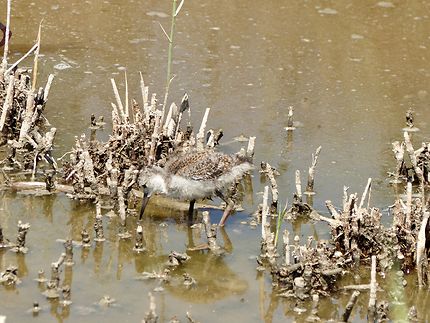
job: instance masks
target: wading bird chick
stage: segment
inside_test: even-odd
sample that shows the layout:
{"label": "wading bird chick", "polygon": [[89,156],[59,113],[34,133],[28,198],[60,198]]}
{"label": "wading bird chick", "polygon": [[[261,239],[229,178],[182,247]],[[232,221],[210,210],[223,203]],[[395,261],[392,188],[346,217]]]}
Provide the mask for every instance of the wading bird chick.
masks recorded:
{"label": "wading bird chick", "polygon": [[244,157],[237,155],[229,155],[211,150],[206,150],[202,151],[193,151],[172,157],[166,164],[164,168],[156,167],[152,167],[145,170],[141,173],[139,180],[139,184],[143,187],[144,195],[141,209],[139,219],[141,219],[149,199],[152,194],[162,194],[172,198],[183,200],[189,200],[190,204],[188,213],[189,219],[192,219],[195,201],[206,198],[210,198],[216,195],[226,202],[226,208],[219,223],[220,227],[224,225],[234,206],[234,202],[230,198],[226,199],[222,192],[228,188],[238,179],[244,176],[244,174],[253,168],[252,164]]}

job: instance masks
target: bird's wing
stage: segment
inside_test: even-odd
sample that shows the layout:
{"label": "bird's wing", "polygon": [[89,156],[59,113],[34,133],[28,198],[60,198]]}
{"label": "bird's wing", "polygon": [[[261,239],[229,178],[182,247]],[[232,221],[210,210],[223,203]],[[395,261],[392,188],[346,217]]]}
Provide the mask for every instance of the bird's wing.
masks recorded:
{"label": "bird's wing", "polygon": [[234,161],[232,157],[221,153],[202,151],[184,155],[176,159],[169,161],[168,165],[165,165],[170,173],[190,179],[199,181],[212,180],[217,178],[229,171],[234,165]]}

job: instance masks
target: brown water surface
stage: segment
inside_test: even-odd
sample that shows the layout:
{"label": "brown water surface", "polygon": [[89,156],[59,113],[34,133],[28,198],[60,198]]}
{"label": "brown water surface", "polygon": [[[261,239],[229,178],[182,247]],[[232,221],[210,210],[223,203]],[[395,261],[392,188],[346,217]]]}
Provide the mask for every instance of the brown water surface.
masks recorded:
{"label": "brown water surface", "polygon": [[[416,126],[422,130],[413,135],[415,145],[428,138],[430,75],[430,3],[423,1],[237,1],[219,0],[215,1],[186,1],[177,19],[173,66],[174,79],[171,86],[169,101],[179,102],[185,91],[190,95],[193,125],[198,125],[206,108],[211,107],[208,127],[224,129],[222,151],[235,152],[242,146],[232,139],[242,134],[257,137],[255,165],[264,160],[277,168],[281,203],[293,197],[295,169],[301,170],[303,182],[315,148],[322,146],[315,183],[314,208],[325,213],[324,201],[330,199],[339,207],[344,184],[360,195],[369,177],[373,179],[371,204],[385,210],[394,200],[396,190],[388,183],[387,172],[394,169],[395,163],[391,151],[391,142],[402,138],[406,110],[411,107],[415,110]],[[198,232],[190,230],[178,220],[178,212],[154,211],[144,226],[148,251],[138,254],[132,251],[133,240],[117,240],[117,220],[105,219],[107,242],[95,244],[88,250],[75,248],[75,265],[62,274],[71,285],[73,304],[68,308],[46,300],[34,279],[41,268],[49,274],[51,262],[56,261],[65,248],[55,240],[70,237],[78,241],[83,227],[93,234],[94,205],[69,200],[65,195],[41,197],[6,192],[1,195],[0,222],[7,237],[15,237],[17,220],[31,223],[28,239],[29,253],[23,256],[0,250],[0,271],[10,264],[18,265],[22,284],[14,288],[0,287],[0,315],[6,315],[9,322],[101,322],[140,322],[149,308],[148,291],[155,295],[160,322],[168,321],[175,315],[183,322],[188,310],[194,319],[203,322],[271,322],[304,320],[310,312],[300,315],[293,311],[295,302],[277,298],[271,287],[269,274],[257,274],[255,256],[259,253],[260,231],[242,223],[261,201],[261,192],[264,184],[255,170],[253,181],[254,193],[245,197],[245,210],[230,220],[219,241],[228,250],[222,258],[199,252],[190,252],[191,260],[174,274],[174,281],[167,284],[135,279],[143,272],[161,271],[171,249],[183,253],[188,246],[204,242]],[[46,111],[51,124],[58,128],[55,153],[57,157],[70,150],[75,137],[87,132],[91,113],[110,119],[110,103],[114,100],[110,79],[114,77],[124,96],[124,71],[127,71],[131,96],[139,99],[139,70],[162,103],[165,82],[168,43],[159,25],[169,28],[171,1],[115,1],[87,0],[41,1],[13,1],[10,62],[14,62],[33,45],[40,20],[44,18],[43,27],[39,84],[43,84],[50,73],[56,74]],[[395,274],[381,283],[388,286],[382,296],[391,302],[393,319],[405,320],[408,307],[416,303],[422,319],[426,318],[427,292],[422,291],[418,302],[413,294],[415,282],[413,276],[406,290],[398,289]],[[323,319],[338,318],[349,297],[346,293],[331,299],[321,298],[320,315]],[[328,226],[319,224],[294,228],[304,242],[309,235],[328,239]],[[366,320],[368,294],[363,292],[354,311],[354,321]],[[298,128],[288,135],[285,130],[288,106],[294,106]],[[182,286],[182,272],[188,272],[198,283],[189,290]],[[112,307],[104,307],[96,304],[105,294],[118,300]],[[38,301],[44,310],[35,319],[28,311],[34,301]],[[1,4],[0,20],[5,22],[4,0]],[[211,211],[213,222],[220,218],[220,213]],[[368,277],[363,274],[360,282],[368,282]],[[106,138],[108,130],[99,137]]]}

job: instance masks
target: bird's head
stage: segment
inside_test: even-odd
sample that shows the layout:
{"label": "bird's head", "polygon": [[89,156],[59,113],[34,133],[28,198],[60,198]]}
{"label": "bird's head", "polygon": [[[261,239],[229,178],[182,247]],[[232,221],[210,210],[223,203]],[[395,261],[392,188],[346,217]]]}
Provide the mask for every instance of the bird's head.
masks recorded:
{"label": "bird's head", "polygon": [[162,169],[157,167],[152,167],[154,168],[144,169],[141,173],[139,179],[139,184],[143,189],[145,196],[150,196],[153,194],[166,194],[168,193],[166,181],[164,173]]}

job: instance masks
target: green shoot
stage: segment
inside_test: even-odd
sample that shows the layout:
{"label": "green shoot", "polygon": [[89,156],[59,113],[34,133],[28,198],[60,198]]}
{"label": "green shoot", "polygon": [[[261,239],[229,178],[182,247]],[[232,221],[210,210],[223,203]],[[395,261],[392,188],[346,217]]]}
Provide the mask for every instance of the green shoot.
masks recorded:
{"label": "green shoot", "polygon": [[183,5],[184,0],[182,0],[177,8],[177,0],[172,0],[172,7],[170,35],[169,36],[160,23],[160,26],[167,39],[169,43],[168,51],[167,66],[167,71],[166,82],[165,93],[162,110],[162,120],[164,117],[165,110],[169,91],[170,84],[173,78],[171,74],[171,70],[173,57],[174,37],[174,33],[175,25],[176,18]]}
{"label": "green shoot", "polygon": [[281,229],[282,223],[287,212],[288,200],[282,210],[278,208],[278,215],[276,228],[274,244],[277,246],[278,236],[279,238],[279,233]]}

